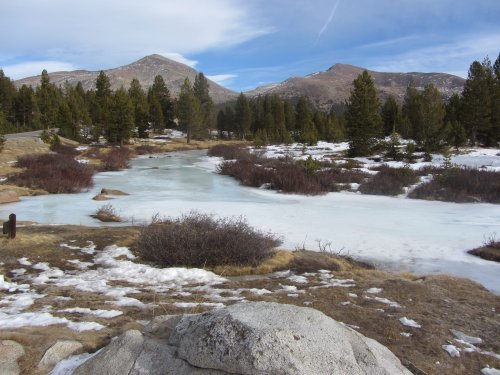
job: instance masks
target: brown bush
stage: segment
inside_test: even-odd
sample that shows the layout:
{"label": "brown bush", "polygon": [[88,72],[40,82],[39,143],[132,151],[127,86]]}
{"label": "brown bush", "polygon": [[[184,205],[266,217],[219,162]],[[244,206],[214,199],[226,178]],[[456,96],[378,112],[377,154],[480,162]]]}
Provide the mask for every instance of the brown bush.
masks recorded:
{"label": "brown bush", "polygon": [[98,209],[94,214],[90,215],[90,216],[99,220],[103,222],[121,222],[122,220],[121,218],[116,211],[114,207],[110,204],[106,204]]}
{"label": "brown bush", "polygon": [[414,191],[409,194],[409,198],[447,201],[460,203],[469,202],[479,202],[500,203],[500,172],[488,171],[484,171],[467,168],[451,168],[442,170],[441,174],[435,175],[432,180],[417,187]]}
{"label": "brown bush", "polygon": [[208,156],[221,157],[226,160],[234,160],[236,159],[241,160],[248,160],[251,158],[251,154],[246,148],[236,145],[231,145],[219,144],[212,147],[208,150]]}
{"label": "brown bush", "polygon": [[80,163],[72,158],[62,154],[44,154],[40,155],[28,155],[19,157],[17,163],[19,167],[26,168],[26,170],[18,174],[9,177],[9,182],[20,186],[24,186],[36,189],[43,189],[50,193],[74,193],[93,186],[93,169],[87,165]]}
{"label": "brown bush", "polygon": [[404,187],[415,183],[418,181],[418,177],[412,169],[408,168],[393,168],[386,166],[381,166],[377,174],[367,181],[361,184],[358,190],[364,194],[385,195],[397,195],[404,192]]}
{"label": "brown bush", "polygon": [[73,147],[61,144],[55,144],[50,147],[51,151],[68,156],[74,157],[80,154],[80,152]]}
{"label": "brown bush", "polygon": [[176,219],[153,220],[151,224],[144,227],[136,244],[136,250],[144,259],[153,261],[163,266],[185,266],[202,267],[207,266],[212,267],[222,265],[255,266],[272,254],[272,250],[282,242],[274,235],[257,231],[250,227],[244,218],[214,218],[213,216],[194,212],[193,212]]}
{"label": "brown bush", "polygon": [[162,151],[161,147],[156,146],[152,145],[140,145],[135,148],[135,152],[139,155],[144,155],[148,154],[161,153]]}
{"label": "brown bush", "polygon": [[131,150],[126,147],[118,147],[120,148],[115,148],[104,154],[100,154],[99,157],[102,162],[102,169],[105,171],[117,171],[123,169],[129,168],[129,160],[131,156]]}

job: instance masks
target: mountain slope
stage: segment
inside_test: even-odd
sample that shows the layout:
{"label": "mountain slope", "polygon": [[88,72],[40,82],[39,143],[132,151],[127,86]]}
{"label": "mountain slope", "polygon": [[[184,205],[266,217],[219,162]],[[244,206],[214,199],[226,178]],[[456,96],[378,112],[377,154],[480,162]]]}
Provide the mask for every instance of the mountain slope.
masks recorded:
{"label": "mountain slope", "polygon": [[[198,71],[184,64],[169,59],[159,55],[154,54],[145,57],[131,64],[116,68],[103,71],[109,76],[113,90],[122,86],[128,88],[133,78],[137,78],[145,90],[153,84],[154,78],[158,74],[162,75],[169,89],[174,96],[178,95],[181,86],[186,76],[193,82]],[[66,81],[70,84],[75,85],[78,81],[82,82],[84,89],[88,89],[95,88],[95,81],[99,72],[93,71],[78,70],[70,72],[59,72],[49,73],[50,80],[57,85],[62,85]],[[221,86],[214,82],[209,80],[210,89],[210,93],[215,103],[222,103],[236,98],[238,94]],[[19,87],[24,84],[35,87],[40,81],[40,76],[34,76],[14,81],[15,85]]]}
{"label": "mountain slope", "polygon": [[[303,95],[308,96],[313,103],[319,108],[328,109],[333,105],[341,104],[348,99],[352,85],[352,81],[365,69],[345,64],[336,64],[326,71],[312,74],[305,77],[294,77],[277,84],[266,85],[245,93],[250,96],[272,93],[278,93],[287,98],[295,98]],[[374,80],[379,97],[383,101],[390,94],[394,95],[398,101],[403,101],[407,85],[413,80],[417,88],[422,89],[429,83],[434,84],[441,93],[447,98],[454,94],[462,91],[465,80],[460,77],[442,73],[388,73],[368,71]]]}

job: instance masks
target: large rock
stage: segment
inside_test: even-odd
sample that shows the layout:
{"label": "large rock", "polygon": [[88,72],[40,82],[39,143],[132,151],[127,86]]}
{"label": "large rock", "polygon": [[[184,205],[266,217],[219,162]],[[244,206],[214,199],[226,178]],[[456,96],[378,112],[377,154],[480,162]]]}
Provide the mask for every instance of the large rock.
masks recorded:
{"label": "large rock", "polygon": [[14,341],[10,340],[0,340],[0,374],[5,375],[20,375],[20,369],[18,363],[18,359],[24,355],[25,353],[24,349],[22,345]]}
{"label": "large rock", "polygon": [[233,305],[227,308],[196,315],[170,316],[155,319],[146,327],[144,335],[137,331],[129,331],[115,340],[107,348],[75,370],[74,375],[93,374],[184,374],[287,374],[308,375],[323,374],[366,375],[411,374],[386,347],[339,323],[314,309],[274,303],[257,302]]}
{"label": "large rock", "polygon": [[84,346],[78,341],[74,340],[59,340],[46,351],[39,364],[39,368],[49,367],[53,366],[62,360],[66,358],[71,355],[81,352]]}
{"label": "large rock", "polygon": [[121,190],[113,189],[102,188],[101,190],[101,194],[104,195],[122,196],[124,196],[129,195],[129,194],[122,191]]}

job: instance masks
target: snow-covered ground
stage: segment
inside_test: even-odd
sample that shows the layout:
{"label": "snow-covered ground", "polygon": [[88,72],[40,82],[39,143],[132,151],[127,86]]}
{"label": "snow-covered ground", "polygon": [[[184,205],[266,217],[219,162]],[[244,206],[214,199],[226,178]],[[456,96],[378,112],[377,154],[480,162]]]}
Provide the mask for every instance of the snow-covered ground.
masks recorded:
{"label": "snow-covered ground", "polygon": [[[131,170],[101,173],[95,177],[95,187],[87,193],[22,198],[21,202],[0,206],[0,217],[7,217],[12,211],[18,215],[18,220],[31,220],[43,223],[61,223],[92,225],[105,225],[88,216],[104,204],[91,200],[103,187],[119,189],[131,194],[108,201],[127,220],[126,224],[147,222],[156,212],[166,216],[175,216],[194,210],[225,216],[245,216],[252,226],[282,235],[285,248],[292,249],[304,246],[312,250],[318,249],[318,241],[331,242],[332,251],[359,257],[391,270],[425,273],[432,272],[448,273],[473,279],[500,293],[500,265],[467,254],[466,250],[479,246],[489,237],[500,234],[500,205],[486,204],[460,204],[366,195],[344,192],[312,197],[280,194],[272,191],[242,187],[235,180],[215,173],[219,159],[206,157],[204,151],[192,151],[141,157],[133,161]],[[307,148],[304,155],[302,145],[270,146],[267,152],[274,156],[290,153],[302,158],[309,153],[316,158],[329,158],[347,148],[347,144],[328,144],[321,141],[317,147]],[[452,161],[466,165],[500,169],[500,150],[477,149],[453,157]],[[436,155],[433,164],[442,163]]]}

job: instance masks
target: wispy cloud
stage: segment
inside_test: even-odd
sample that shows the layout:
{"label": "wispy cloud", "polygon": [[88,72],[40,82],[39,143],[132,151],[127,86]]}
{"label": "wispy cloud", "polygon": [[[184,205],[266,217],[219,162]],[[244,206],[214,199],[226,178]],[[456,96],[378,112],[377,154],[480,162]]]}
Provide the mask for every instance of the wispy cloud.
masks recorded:
{"label": "wispy cloud", "polygon": [[360,46],[359,48],[377,48],[391,46],[396,45],[414,40],[421,39],[423,39],[423,37],[418,35],[410,35],[408,36],[400,37],[382,40],[375,42],[365,44]]}
{"label": "wispy cloud", "polygon": [[383,58],[379,58],[375,64],[368,66],[370,69],[378,71],[386,71],[407,72],[411,71],[432,72],[445,72],[458,75],[465,77],[471,63],[475,60],[481,60],[489,54],[490,59],[495,60],[498,55],[498,42],[500,39],[500,33],[495,34],[463,36],[458,40],[422,48],[416,48],[409,51]]}
{"label": "wispy cloud", "polygon": [[27,77],[31,76],[40,75],[43,69],[45,69],[49,72],[64,71],[70,71],[75,70],[78,68],[72,64],[63,62],[55,61],[40,61],[26,62],[4,66],[3,68],[5,75],[13,79],[18,79]]}
{"label": "wispy cloud", "polygon": [[178,62],[189,66],[193,68],[198,64],[198,61],[189,59],[184,56],[181,54],[173,52],[168,52],[170,53],[161,53],[161,55],[165,57]]}
{"label": "wispy cloud", "polygon": [[3,61],[11,61],[27,56],[35,56],[39,59],[75,62],[89,69],[98,69],[125,64],[149,54],[171,51],[184,55],[189,55],[215,49],[229,48],[271,32],[270,28],[252,15],[253,8],[242,1],[226,0],[199,1],[195,0],[143,0],[139,2],[132,0],[111,0],[107,1],[93,0],[80,1],[52,0],[46,3],[35,0],[9,1],[2,5],[2,19],[0,26],[0,35],[10,35],[12,30],[16,30],[15,36],[2,40],[1,52]]}
{"label": "wispy cloud", "polygon": [[234,74],[219,74],[217,75],[207,75],[207,78],[221,85],[230,84],[234,78],[238,77],[238,75]]}
{"label": "wispy cloud", "polygon": [[326,30],[328,26],[329,26],[333,19],[337,10],[340,0],[337,0],[334,5],[327,20],[319,31],[316,39],[316,43],[318,42],[322,35]]}

